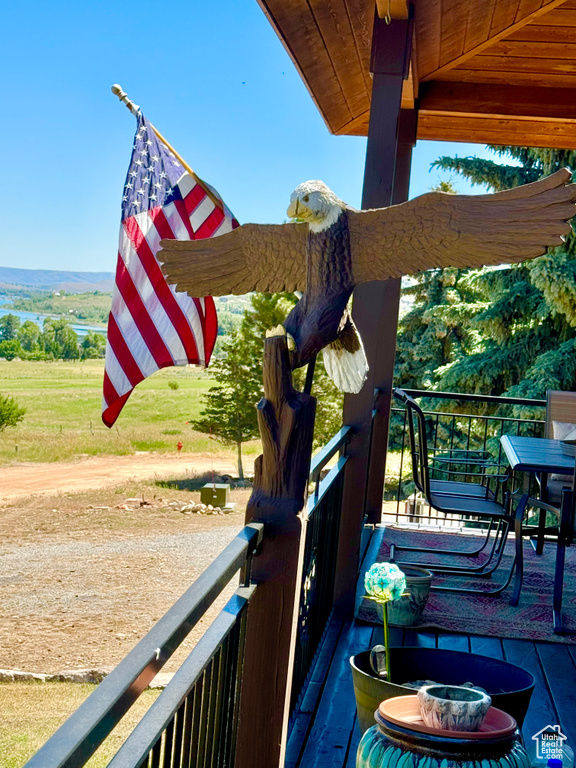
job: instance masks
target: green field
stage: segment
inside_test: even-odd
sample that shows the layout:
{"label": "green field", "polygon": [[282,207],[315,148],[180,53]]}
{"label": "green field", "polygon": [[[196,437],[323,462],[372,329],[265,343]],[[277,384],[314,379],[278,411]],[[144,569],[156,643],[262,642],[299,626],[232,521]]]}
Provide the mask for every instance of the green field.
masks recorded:
{"label": "green field", "polygon": [[[0,698],[2,702],[2,726],[0,730],[0,768],[20,768],[46,741],[64,721],[85,699],[95,689],[95,685],[55,682],[42,683],[32,682],[0,683]],[[158,696],[160,691],[145,691],[130,711],[93,756],[86,764],[87,768],[104,768],[117,751],[128,735]]]}
{"label": "green field", "polygon": [[[0,393],[12,395],[27,412],[19,426],[0,433],[0,465],[16,461],[60,461],[86,455],[111,454],[127,454],[139,451],[174,452],[178,441],[182,440],[185,452],[232,452],[230,447],[222,446],[204,434],[193,431],[188,422],[200,413],[201,395],[214,383],[206,373],[193,367],[164,369],[138,385],[128,401],[114,427],[110,430],[101,422],[101,408],[104,361],[90,360],[79,362],[36,362],[15,360],[10,362],[0,360]],[[244,447],[248,455],[255,455],[259,449],[254,441]]]}

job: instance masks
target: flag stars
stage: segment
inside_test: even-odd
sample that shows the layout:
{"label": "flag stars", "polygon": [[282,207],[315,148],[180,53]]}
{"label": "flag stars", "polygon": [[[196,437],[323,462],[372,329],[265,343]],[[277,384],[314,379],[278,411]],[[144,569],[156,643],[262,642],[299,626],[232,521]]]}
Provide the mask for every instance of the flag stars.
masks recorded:
{"label": "flag stars", "polygon": [[152,155],[151,158],[152,161],[156,162],[160,160],[160,156],[156,155]]}
{"label": "flag stars", "polygon": [[167,174],[163,171],[161,171],[159,175],[160,178],[162,179],[167,177]]}
{"label": "flag stars", "polygon": [[138,153],[142,156],[146,156],[148,155],[148,151],[147,149],[143,149]]}
{"label": "flag stars", "polygon": [[151,195],[150,194],[149,199],[151,201],[156,201],[157,199],[157,195],[155,193]]}
{"label": "flag stars", "polygon": [[142,166],[143,166],[143,161],[140,159],[139,159],[135,161],[135,165]]}
{"label": "flag stars", "polygon": [[134,178],[135,177],[138,175],[136,171],[134,170],[132,170],[129,175]]}
{"label": "flag stars", "polygon": [[145,142],[147,144],[145,145],[152,146],[153,142],[149,139]]}

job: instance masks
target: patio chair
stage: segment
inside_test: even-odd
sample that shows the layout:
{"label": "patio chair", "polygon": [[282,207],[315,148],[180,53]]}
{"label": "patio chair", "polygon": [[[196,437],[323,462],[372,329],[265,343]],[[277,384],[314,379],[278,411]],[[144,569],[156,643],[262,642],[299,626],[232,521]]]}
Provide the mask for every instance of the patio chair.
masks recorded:
{"label": "patio chair", "polygon": [[[452,488],[449,481],[430,480],[431,464],[428,453],[425,415],[413,398],[401,389],[394,389],[394,396],[405,404],[407,412],[414,482],[430,506],[439,512],[487,522],[488,529],[484,540],[479,548],[467,551],[443,549],[429,549],[395,545],[391,554],[393,560],[397,551],[432,552],[436,555],[476,558],[488,548],[494,526],[496,530],[485,562],[467,567],[446,563],[404,562],[400,564],[422,566],[443,574],[489,577],[500,564],[509,530],[513,527],[518,536],[522,532],[522,512],[518,506],[513,514],[509,512],[510,506],[507,497],[503,505],[497,502],[493,496],[488,499],[484,483],[465,483],[455,482]],[[515,558],[503,584],[492,590],[444,586],[434,588],[439,590],[499,595],[511,581],[515,566]]]}
{"label": "patio chair", "polygon": [[[575,507],[576,495],[573,488],[562,490],[561,503],[559,508],[541,500],[528,497],[526,493],[519,501],[519,511],[521,515],[529,508],[535,508],[544,513],[548,512],[554,515],[558,521],[558,533],[553,594],[553,630],[555,634],[576,635],[576,629],[569,629],[564,626],[562,615],[562,606],[566,550],[574,541],[576,530],[576,520]],[[510,601],[511,605],[517,605],[520,596],[523,572],[522,537],[517,537],[516,548],[516,559],[517,565],[515,583],[512,597]]]}
{"label": "patio chair", "polygon": [[[545,437],[549,439],[564,439],[568,432],[576,430],[576,392],[566,391],[548,390],[546,394],[546,412]],[[543,496],[545,502],[560,506],[563,488],[572,489],[573,477],[568,475],[550,475],[547,479]]]}
{"label": "patio chair", "polygon": [[[546,409],[545,438],[550,439],[563,439],[576,429],[576,392],[569,391],[550,390],[546,391]],[[561,502],[563,489],[572,489],[573,477],[569,475],[552,474],[546,477],[535,476],[540,487],[540,494],[543,501],[559,508]],[[532,541],[536,554],[541,556],[544,546],[544,539],[546,531],[546,510],[542,508],[539,511],[537,532]]]}
{"label": "patio chair", "polygon": [[[488,451],[478,450],[450,449],[430,458],[426,448],[426,463],[429,467],[430,473],[468,478],[477,477],[479,482],[459,481],[429,477],[430,490],[435,493],[460,496],[467,496],[495,500],[497,493],[491,487],[491,483],[504,484],[508,479],[508,474],[489,474],[488,469],[499,468]],[[424,425],[424,414],[413,398],[400,388],[394,388],[394,397],[402,402],[407,407],[413,481],[420,493],[424,493],[424,478],[422,474],[422,466],[417,436],[417,428],[408,408],[408,402],[413,412],[418,414],[423,423],[424,437],[426,437]],[[465,471],[453,469],[454,466],[463,466],[474,467],[481,470],[475,472],[469,469]]]}

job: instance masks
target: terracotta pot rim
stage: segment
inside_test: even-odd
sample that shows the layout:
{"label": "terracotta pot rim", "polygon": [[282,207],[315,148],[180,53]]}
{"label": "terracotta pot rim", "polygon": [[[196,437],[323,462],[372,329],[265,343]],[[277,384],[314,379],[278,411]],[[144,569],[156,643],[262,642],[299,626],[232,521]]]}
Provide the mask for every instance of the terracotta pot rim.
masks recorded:
{"label": "terracotta pot rim", "polygon": [[[513,717],[502,710],[493,707],[489,709],[483,724],[482,728],[489,727],[494,720],[501,721],[502,726],[495,730],[483,730],[474,732],[458,731],[451,731],[432,728],[426,725],[421,721],[407,720],[405,716],[420,717],[420,705],[417,697],[410,695],[390,698],[382,702],[375,714],[376,722],[388,722],[406,729],[427,735],[456,740],[478,741],[503,738],[512,736],[517,731],[517,724]],[[404,709],[404,717],[398,717],[387,710],[396,710],[400,708]]]}

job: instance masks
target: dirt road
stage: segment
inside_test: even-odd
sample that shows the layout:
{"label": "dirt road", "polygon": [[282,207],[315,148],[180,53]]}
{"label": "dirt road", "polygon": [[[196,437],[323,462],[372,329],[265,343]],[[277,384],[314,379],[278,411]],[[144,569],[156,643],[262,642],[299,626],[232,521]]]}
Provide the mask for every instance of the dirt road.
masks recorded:
{"label": "dirt road", "polygon": [[[148,453],[125,456],[98,456],[70,462],[46,463],[37,464],[31,463],[11,465],[0,469],[0,502],[13,500],[36,494],[52,494],[60,492],[73,492],[112,487],[129,480],[141,480],[156,477],[161,478],[177,473],[177,477],[193,476],[214,470],[218,474],[227,474],[236,475],[237,469],[234,460],[220,455],[200,454],[161,455]],[[245,465],[251,465],[251,459]]]}

